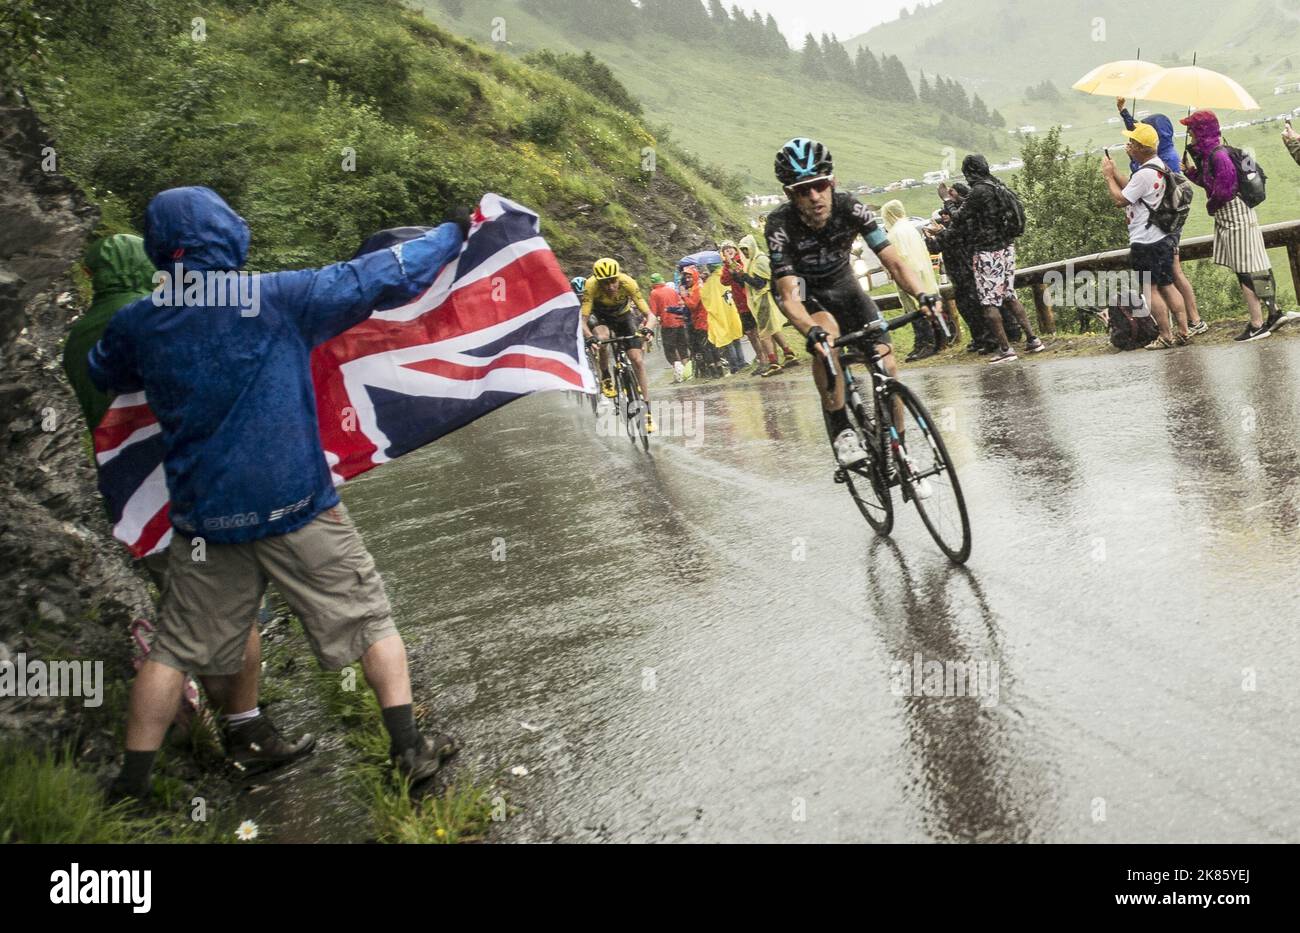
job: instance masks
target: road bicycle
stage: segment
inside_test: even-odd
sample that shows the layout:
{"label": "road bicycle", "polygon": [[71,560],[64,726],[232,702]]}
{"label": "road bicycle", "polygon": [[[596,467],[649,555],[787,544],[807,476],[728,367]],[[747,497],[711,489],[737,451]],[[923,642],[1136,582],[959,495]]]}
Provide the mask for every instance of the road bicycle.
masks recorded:
{"label": "road bicycle", "polygon": [[635,445],[639,437],[645,451],[649,453],[649,435],[646,428],[647,404],[635,370],[626,351],[632,342],[645,340],[643,333],[638,335],[592,340],[591,345],[597,348],[608,345],[611,352],[611,374],[615,387],[614,402],[618,416],[622,418],[630,441]]}
{"label": "road bicycle", "polygon": [[[912,323],[925,312],[918,310],[887,321],[881,318],[863,328],[837,337],[832,344],[839,353],[823,352],[823,360],[833,391],[838,371],[844,375],[846,407],[852,425],[869,456],[856,466],[836,468],[834,481],[846,485],[863,516],[879,535],[889,535],[895,522],[891,487],[899,486],[904,502],[912,501],[935,542],[952,561],[963,564],[971,553],[971,530],[966,504],[956,471],[939,430],[922,402],[911,389],[885,371],[882,356],[875,349],[880,335]],[[852,366],[865,363],[870,378],[856,379]],[[894,399],[902,403],[903,423],[894,424]]]}

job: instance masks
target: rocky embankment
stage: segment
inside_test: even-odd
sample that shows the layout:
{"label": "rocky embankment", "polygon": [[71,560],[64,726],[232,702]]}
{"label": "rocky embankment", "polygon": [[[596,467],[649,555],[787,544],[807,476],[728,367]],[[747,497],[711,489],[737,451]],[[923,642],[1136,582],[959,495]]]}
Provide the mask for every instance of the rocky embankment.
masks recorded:
{"label": "rocky embankment", "polygon": [[[96,490],[85,425],[60,365],[61,342],[68,326],[86,303],[73,277],[99,214],[77,187],[57,171],[58,148],[31,110],[23,105],[0,105],[0,328],[0,661],[24,652],[28,658],[89,658],[103,660],[106,681],[129,676],[128,626],[131,619],[148,612],[149,593],[131,570],[125,551],[112,540],[107,519]],[[15,730],[56,742],[78,734],[80,704],[54,698],[0,698],[0,738]]]}

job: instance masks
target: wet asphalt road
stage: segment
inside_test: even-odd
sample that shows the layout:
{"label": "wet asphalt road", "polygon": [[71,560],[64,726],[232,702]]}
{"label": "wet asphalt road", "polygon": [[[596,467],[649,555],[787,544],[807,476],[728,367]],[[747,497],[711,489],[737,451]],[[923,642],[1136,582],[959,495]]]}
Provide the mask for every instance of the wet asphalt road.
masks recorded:
{"label": "wet asphalt road", "polygon": [[[661,390],[658,397],[702,406],[702,429],[692,437],[656,438],[649,458],[621,437],[602,436],[589,408],[558,392],[518,401],[436,445],[353,481],[344,496],[380,567],[410,650],[416,691],[464,741],[459,774],[500,777],[518,811],[493,831],[499,841],[1300,841],[1300,757],[1293,734],[1300,707],[1300,339],[1257,344],[990,366],[950,366],[903,373],[943,425],[970,503],[975,547],[967,569],[954,567],[937,551],[911,507],[901,505],[893,539],[877,538],[836,483],[807,367],[773,380],[738,377],[720,385]],[[980,664],[982,696],[915,695],[963,688],[940,680],[966,661]]]}

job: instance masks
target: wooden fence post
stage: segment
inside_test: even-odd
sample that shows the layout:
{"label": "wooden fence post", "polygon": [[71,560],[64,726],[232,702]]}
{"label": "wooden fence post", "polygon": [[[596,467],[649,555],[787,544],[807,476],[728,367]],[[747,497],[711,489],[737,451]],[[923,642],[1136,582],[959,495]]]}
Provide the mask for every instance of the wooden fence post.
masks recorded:
{"label": "wooden fence post", "polygon": [[1300,248],[1298,248],[1297,241],[1293,239],[1287,245],[1287,252],[1293,279],[1293,285],[1296,293],[1297,301],[1300,302]]}
{"label": "wooden fence post", "polygon": [[1049,297],[1046,284],[1040,283],[1032,286],[1033,297],[1039,328],[1043,334],[1056,334],[1056,328],[1054,310]]}
{"label": "wooden fence post", "polygon": [[942,305],[948,319],[952,324],[952,344],[955,345],[960,342],[963,322],[959,315],[956,302],[954,298],[943,298]]}

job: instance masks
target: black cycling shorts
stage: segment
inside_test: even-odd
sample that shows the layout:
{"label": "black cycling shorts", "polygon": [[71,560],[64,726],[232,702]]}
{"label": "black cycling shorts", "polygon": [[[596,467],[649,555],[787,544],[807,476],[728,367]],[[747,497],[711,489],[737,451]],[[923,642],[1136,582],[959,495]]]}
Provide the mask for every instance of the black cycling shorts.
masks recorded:
{"label": "black cycling shorts", "polygon": [[[825,311],[832,314],[842,334],[861,329],[874,321],[882,319],[881,312],[872,299],[862,288],[857,278],[849,271],[826,282],[813,283],[805,280],[806,292],[803,303],[810,313]],[[891,343],[890,333],[886,331],[875,337],[878,343]]]}
{"label": "black cycling shorts", "polygon": [[607,314],[597,310],[591,315],[596,325],[602,325],[610,329],[612,337],[636,337],[636,339],[623,345],[628,349],[642,349],[643,341],[637,334],[639,323],[639,316],[629,311],[619,314]]}

